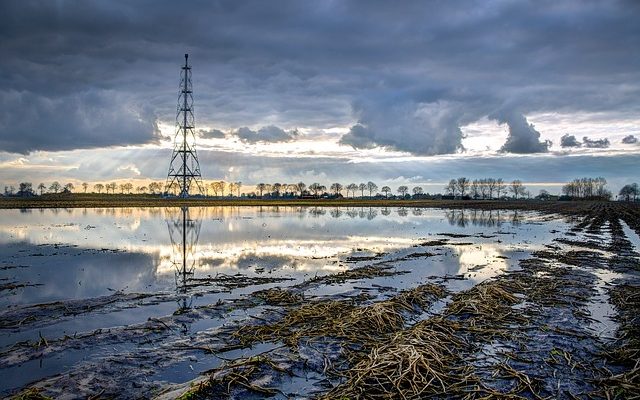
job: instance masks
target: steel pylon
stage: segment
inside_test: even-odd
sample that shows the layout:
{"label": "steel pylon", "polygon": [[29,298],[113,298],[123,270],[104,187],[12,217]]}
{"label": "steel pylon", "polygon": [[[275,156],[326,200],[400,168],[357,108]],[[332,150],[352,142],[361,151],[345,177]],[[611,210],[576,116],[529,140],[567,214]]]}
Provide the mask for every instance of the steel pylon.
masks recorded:
{"label": "steel pylon", "polygon": [[166,196],[173,192],[177,192],[178,196],[185,198],[194,193],[204,195],[204,188],[199,163],[195,146],[195,121],[194,117],[191,75],[191,68],[188,63],[188,54],[185,54],[185,63],[181,70],[181,77],[176,119],[176,132],[174,142],[174,147],[171,159],[164,192]]}

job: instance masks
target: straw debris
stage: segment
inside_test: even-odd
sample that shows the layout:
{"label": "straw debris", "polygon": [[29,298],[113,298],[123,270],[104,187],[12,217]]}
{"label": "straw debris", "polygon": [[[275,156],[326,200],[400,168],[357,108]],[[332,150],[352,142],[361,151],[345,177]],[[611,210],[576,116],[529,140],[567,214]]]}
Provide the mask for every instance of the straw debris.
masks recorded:
{"label": "straw debris", "polygon": [[368,355],[346,372],[346,381],[336,387],[320,398],[324,400],[342,398],[388,398],[395,396],[406,399],[442,395],[449,395],[457,390],[464,390],[475,382],[472,367],[465,366],[460,355],[461,351],[468,344],[450,333],[456,329],[453,322],[440,318],[418,322],[414,327],[397,333],[386,343],[374,347]]}

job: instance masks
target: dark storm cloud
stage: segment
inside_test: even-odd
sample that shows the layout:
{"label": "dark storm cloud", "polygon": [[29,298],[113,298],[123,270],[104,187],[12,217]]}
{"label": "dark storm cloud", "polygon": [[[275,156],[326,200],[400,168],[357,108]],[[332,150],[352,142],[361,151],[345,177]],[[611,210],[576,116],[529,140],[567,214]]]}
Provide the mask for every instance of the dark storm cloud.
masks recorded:
{"label": "dark storm cloud", "polygon": [[561,147],[565,148],[570,147],[581,147],[582,143],[578,141],[574,134],[572,135],[566,134],[561,137],[561,141],[560,143]]}
{"label": "dark storm cloud", "polygon": [[132,109],[126,105],[127,100],[113,91],[95,91],[50,98],[27,92],[0,92],[0,149],[11,152],[22,153],[40,149],[55,150],[67,150],[80,147],[91,148],[153,142],[159,139],[155,115],[151,109],[143,105]]}
{"label": "dark storm cloud", "polygon": [[[638,115],[640,104],[640,57],[630,49],[640,48],[639,6],[633,1],[445,2],[327,1],[307,2],[228,1],[208,2],[108,1],[4,2],[0,5],[0,98],[4,107],[0,133],[0,150],[26,152],[37,149],[56,150],[155,141],[155,117],[170,123],[174,117],[179,64],[185,51],[192,54],[196,123],[233,130],[243,126],[275,125],[323,128],[353,125],[342,142],[357,147],[383,146],[419,154],[453,153],[462,149],[460,126],[491,115],[510,128],[502,150],[506,152],[546,152],[548,145],[526,119],[535,112],[616,112],[623,115]],[[26,112],[31,120],[22,122]]]}
{"label": "dark storm cloud", "polygon": [[238,137],[241,141],[249,143],[266,142],[285,142],[292,141],[300,135],[298,131],[296,130],[285,131],[284,129],[272,125],[270,126],[263,127],[255,131],[246,127],[242,127],[236,130],[231,132],[231,135]]}
{"label": "dark storm cloud", "polygon": [[528,153],[540,153],[547,152],[549,147],[551,146],[551,142],[547,141],[543,142],[539,140],[540,134],[535,128],[533,124],[530,124],[522,114],[513,111],[509,112],[502,111],[490,117],[495,119],[501,124],[507,124],[509,132],[507,140],[500,151],[505,152],[525,154]]}
{"label": "dark storm cloud", "polygon": [[638,143],[638,138],[637,138],[633,135],[628,135],[622,139],[622,143],[625,144],[634,144]]}
{"label": "dark storm cloud", "polygon": [[585,136],[584,138],[583,136],[583,143],[585,147],[590,148],[607,148],[610,146],[610,142],[607,138],[595,139],[591,139]]}

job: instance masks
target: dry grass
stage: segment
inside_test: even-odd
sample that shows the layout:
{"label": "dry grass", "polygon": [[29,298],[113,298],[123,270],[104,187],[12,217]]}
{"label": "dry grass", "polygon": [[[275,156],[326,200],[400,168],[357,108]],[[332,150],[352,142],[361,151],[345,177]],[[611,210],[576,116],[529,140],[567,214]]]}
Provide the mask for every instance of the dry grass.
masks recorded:
{"label": "dry grass", "polygon": [[304,296],[300,294],[278,288],[272,288],[268,289],[252,292],[252,296],[259,299],[263,301],[268,305],[281,306],[292,305],[299,304],[304,301]]}
{"label": "dry grass", "polygon": [[390,299],[365,306],[358,306],[351,301],[323,301],[313,302],[290,309],[281,320],[271,324],[242,326],[231,335],[243,345],[249,345],[260,342],[281,340],[294,349],[304,337],[309,340],[328,337],[346,339],[349,343],[364,344],[377,339],[382,335],[403,328],[405,321],[403,312],[425,307],[436,299],[444,296],[445,292],[442,287],[429,284],[402,292]]}
{"label": "dry grass", "polygon": [[334,274],[326,275],[312,278],[302,283],[301,285],[316,284],[340,284],[350,280],[366,279],[376,277],[391,276],[406,273],[409,271],[399,271],[387,266],[373,266],[369,265],[366,266],[350,269]]}
{"label": "dry grass", "polygon": [[476,382],[472,368],[464,365],[460,356],[461,349],[468,345],[451,332],[456,329],[453,322],[440,318],[418,322],[414,327],[397,333],[387,342],[374,347],[368,355],[346,372],[346,381],[333,389],[320,399],[346,398],[350,399],[367,398],[397,398],[408,399],[450,395],[456,392],[463,392]]}

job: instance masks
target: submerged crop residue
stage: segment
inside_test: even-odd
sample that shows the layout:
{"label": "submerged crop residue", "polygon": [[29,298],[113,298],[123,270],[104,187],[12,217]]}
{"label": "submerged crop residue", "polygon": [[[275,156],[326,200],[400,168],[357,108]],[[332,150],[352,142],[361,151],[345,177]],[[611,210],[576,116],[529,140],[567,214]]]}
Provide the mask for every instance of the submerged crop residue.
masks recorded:
{"label": "submerged crop residue", "polygon": [[[248,262],[227,244],[218,248],[191,251],[181,266],[198,257],[222,267],[181,268],[175,276],[175,289],[149,291],[120,289],[104,295],[19,304],[17,295],[50,288],[47,284],[12,288],[4,298],[16,301],[3,311],[0,329],[7,335],[0,353],[0,373],[7,383],[1,394],[18,398],[97,397],[182,399],[307,398],[323,399],[394,398],[520,398],[615,399],[632,398],[640,392],[640,267],[640,256],[627,232],[639,232],[640,211],[634,205],[596,203],[573,211],[563,205],[560,215],[456,210],[441,221],[448,226],[415,225],[417,232],[406,228],[413,217],[418,223],[422,214],[397,213],[402,231],[385,249],[375,234],[391,235],[369,218],[361,220],[373,225],[368,237],[352,233],[360,242],[353,243],[342,234],[359,212],[304,215],[343,224],[324,241],[336,240],[333,253],[306,227],[297,234],[311,239],[264,240],[283,254],[265,256],[254,249]],[[0,270],[5,283],[38,282],[30,272],[38,265]],[[234,215],[229,224],[271,224],[256,217]],[[126,276],[132,286],[145,271],[139,270]],[[287,210],[297,220],[306,209]],[[5,266],[22,265],[19,259],[3,262]],[[33,374],[25,380],[23,370]],[[366,245],[370,236],[376,245]]]}

